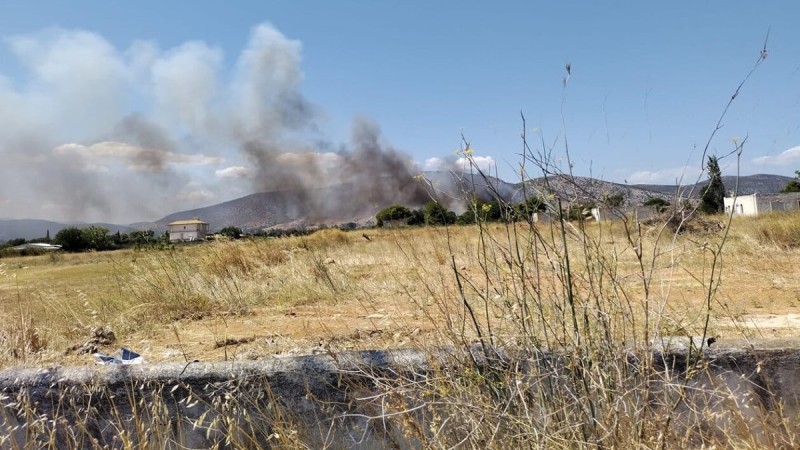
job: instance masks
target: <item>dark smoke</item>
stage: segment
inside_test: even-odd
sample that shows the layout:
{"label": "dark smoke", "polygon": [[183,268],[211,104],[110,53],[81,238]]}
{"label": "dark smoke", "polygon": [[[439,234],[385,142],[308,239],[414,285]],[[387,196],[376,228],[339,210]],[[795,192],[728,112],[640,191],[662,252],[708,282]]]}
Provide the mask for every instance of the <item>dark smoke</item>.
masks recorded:
{"label": "dark smoke", "polygon": [[409,156],[384,143],[378,126],[370,121],[358,118],[353,125],[350,146],[336,152],[302,151],[291,153],[283,151],[275,144],[252,142],[243,143],[243,151],[258,169],[254,181],[256,190],[260,192],[282,191],[292,199],[294,210],[287,212],[292,216],[308,218],[314,220],[338,219],[343,220],[374,214],[376,210],[394,204],[400,204],[417,207],[432,199],[431,194],[415,176],[420,173]]}

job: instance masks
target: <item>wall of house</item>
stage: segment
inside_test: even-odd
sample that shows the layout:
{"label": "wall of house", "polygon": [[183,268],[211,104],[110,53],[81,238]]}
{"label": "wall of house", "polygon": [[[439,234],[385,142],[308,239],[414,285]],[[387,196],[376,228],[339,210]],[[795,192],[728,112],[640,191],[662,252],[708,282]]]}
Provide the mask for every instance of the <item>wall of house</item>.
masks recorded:
{"label": "wall of house", "polygon": [[755,194],[750,195],[733,197],[725,197],[724,200],[725,213],[746,216],[754,216],[758,215],[760,209],[759,206],[764,207],[764,205],[759,205],[757,195]]}

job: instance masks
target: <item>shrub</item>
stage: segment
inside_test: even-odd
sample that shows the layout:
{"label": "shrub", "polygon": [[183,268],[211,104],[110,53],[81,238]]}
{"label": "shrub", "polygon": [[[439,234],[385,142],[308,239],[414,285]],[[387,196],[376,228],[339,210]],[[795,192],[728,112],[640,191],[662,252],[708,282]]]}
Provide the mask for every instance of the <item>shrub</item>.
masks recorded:
{"label": "shrub", "polygon": [[400,205],[392,205],[378,212],[376,216],[377,225],[380,227],[384,226],[384,221],[391,220],[404,220],[412,218],[414,215],[410,209],[404,206]]}
{"label": "shrub", "polygon": [[240,228],[233,226],[228,226],[219,231],[219,234],[226,236],[232,239],[239,239],[243,236],[243,232]]}
{"label": "shrub", "polygon": [[658,197],[653,197],[644,202],[643,206],[655,207],[658,212],[663,212],[666,208],[666,207],[670,206],[670,202]]}
{"label": "shrub", "polygon": [[59,231],[55,236],[54,243],[62,246],[62,249],[66,251],[73,252],[83,251],[88,248],[88,244],[82,230],[76,227],[68,227]]}
{"label": "shrub", "polygon": [[430,201],[422,208],[425,224],[433,226],[438,225],[442,225],[455,224],[457,219],[456,213],[450,211],[438,202],[434,201]]}

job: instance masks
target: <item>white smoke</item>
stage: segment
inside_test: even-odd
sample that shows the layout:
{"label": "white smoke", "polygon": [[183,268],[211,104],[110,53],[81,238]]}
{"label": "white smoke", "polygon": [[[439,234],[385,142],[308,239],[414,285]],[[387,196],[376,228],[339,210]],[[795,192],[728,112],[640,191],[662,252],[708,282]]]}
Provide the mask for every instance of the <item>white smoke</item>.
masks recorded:
{"label": "white smoke", "polygon": [[[226,177],[225,163],[247,162],[239,155],[242,140],[266,140],[276,145],[313,122],[312,108],[300,93],[300,43],[288,39],[269,24],[255,26],[229,74],[224,73],[225,56],[221,48],[196,40],[163,51],[153,42],[135,41],[126,49],[117,48],[101,36],[88,31],[54,28],[35,33],[8,37],[2,40],[22,67],[24,75],[17,80],[0,74],[0,137],[0,191],[3,199],[1,216],[37,217],[72,220],[134,221],[155,219],[164,214],[224,199],[227,193],[241,191],[241,186],[231,186],[231,180],[244,177]],[[252,169],[235,170],[240,176]]]}

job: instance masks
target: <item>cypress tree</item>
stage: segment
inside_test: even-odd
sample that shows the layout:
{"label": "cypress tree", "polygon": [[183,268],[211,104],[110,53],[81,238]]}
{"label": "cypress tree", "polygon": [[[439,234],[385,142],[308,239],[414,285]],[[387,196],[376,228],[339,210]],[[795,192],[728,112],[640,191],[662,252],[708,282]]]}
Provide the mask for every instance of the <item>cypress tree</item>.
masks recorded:
{"label": "cypress tree", "polygon": [[709,182],[703,189],[700,206],[700,210],[707,214],[721,213],[724,209],[725,188],[722,179],[721,173],[718,162],[717,156],[708,156],[707,163],[707,170],[709,178]]}

